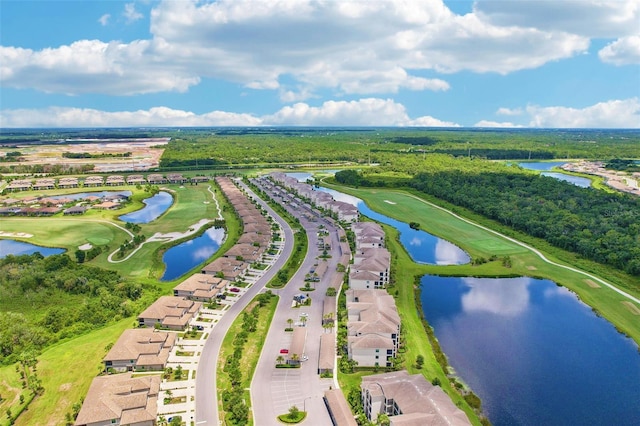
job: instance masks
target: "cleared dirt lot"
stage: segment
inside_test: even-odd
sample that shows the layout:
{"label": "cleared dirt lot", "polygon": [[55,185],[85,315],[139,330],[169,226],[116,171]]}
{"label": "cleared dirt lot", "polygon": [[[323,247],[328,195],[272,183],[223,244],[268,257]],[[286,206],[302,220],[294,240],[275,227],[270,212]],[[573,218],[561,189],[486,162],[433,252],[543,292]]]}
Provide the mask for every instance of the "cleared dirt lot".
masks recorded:
{"label": "cleared dirt lot", "polygon": [[[2,163],[8,167],[13,164],[18,165],[56,164],[77,165],[94,164],[94,172],[104,172],[134,170],[146,170],[158,167],[160,158],[164,151],[164,146],[169,142],[171,138],[146,138],[142,139],[116,139],[71,141],[39,145],[28,144],[15,146],[10,148],[1,148],[0,152],[19,151],[23,160],[18,163]],[[132,156],[126,157],[82,158],[75,159],[62,157],[64,153],[120,155],[130,152]]]}

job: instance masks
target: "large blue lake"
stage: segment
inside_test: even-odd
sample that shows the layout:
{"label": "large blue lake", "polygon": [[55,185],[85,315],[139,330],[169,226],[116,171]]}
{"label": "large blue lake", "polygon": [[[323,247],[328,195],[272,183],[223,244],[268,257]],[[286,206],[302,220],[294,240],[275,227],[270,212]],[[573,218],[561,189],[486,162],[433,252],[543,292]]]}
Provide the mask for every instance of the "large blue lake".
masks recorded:
{"label": "large blue lake", "polygon": [[222,228],[209,228],[200,236],[193,239],[172,247],[164,253],[163,260],[166,266],[165,272],[161,278],[162,281],[169,281],[177,278],[209,258],[217,251],[224,240],[226,231]]}
{"label": "large blue lake", "polygon": [[326,192],[332,195],[336,201],[340,201],[349,203],[357,207],[360,213],[365,215],[372,219],[394,227],[400,232],[400,240],[414,261],[421,263],[444,265],[451,265],[468,263],[471,259],[464,251],[454,244],[423,231],[410,228],[408,223],[402,222],[388,217],[372,210],[360,199],[334,190],[320,187],[318,190]]}
{"label": "large blue lake", "polygon": [[21,255],[32,254],[39,251],[44,257],[65,252],[65,250],[60,248],[43,247],[24,242],[8,239],[0,239],[0,258],[3,258],[10,254],[13,255]]}
{"label": "large blue lake", "polygon": [[487,279],[426,276],[422,279],[421,303],[426,317],[456,372],[482,399],[485,412],[493,425],[640,425],[640,355],[637,345],[630,339],[617,332],[611,324],[598,316],[572,293],[550,281],[529,278]]}
{"label": "large blue lake", "polygon": [[167,192],[162,191],[151,197],[143,200],[145,207],[139,210],[120,216],[119,219],[125,222],[134,223],[148,223],[160,217],[173,203],[173,197]]}
{"label": "large blue lake", "polygon": [[517,164],[526,169],[541,171],[541,175],[547,176],[571,183],[578,186],[586,188],[591,186],[591,179],[550,171],[555,167],[561,166],[568,162],[522,162]]}

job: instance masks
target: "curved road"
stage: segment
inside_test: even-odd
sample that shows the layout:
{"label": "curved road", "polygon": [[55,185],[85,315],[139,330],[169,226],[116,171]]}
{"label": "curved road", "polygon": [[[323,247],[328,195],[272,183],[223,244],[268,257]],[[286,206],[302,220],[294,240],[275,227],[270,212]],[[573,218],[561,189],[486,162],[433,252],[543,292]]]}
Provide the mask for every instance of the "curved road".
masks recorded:
{"label": "curved road", "polygon": [[227,310],[218,323],[214,327],[203,348],[197,370],[196,377],[196,390],[195,401],[196,425],[219,425],[216,382],[216,369],[218,362],[218,355],[223,340],[229,328],[237,316],[276,274],[289,258],[293,250],[293,231],[286,221],[279,216],[268,205],[245,186],[241,184],[280,225],[284,233],[284,247],[279,257],[270,269],[255,283],[249,289],[244,295]]}

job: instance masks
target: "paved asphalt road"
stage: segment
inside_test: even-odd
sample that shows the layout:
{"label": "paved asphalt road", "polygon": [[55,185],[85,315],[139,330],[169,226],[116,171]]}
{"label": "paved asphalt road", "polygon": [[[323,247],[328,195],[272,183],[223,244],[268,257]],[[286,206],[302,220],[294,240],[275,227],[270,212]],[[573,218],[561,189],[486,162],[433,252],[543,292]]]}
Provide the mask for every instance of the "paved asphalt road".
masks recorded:
{"label": "paved asphalt road", "polygon": [[[294,405],[308,413],[304,423],[310,425],[330,425],[331,421],[322,398],[323,392],[333,385],[333,379],[321,379],[317,373],[320,335],[325,332],[321,324],[325,292],[335,271],[340,255],[337,231],[332,224],[321,218],[317,218],[313,221],[306,220],[310,212],[303,207],[292,210],[287,206],[290,212],[296,216],[307,233],[309,249],[301,267],[287,285],[278,291],[280,299],[257,366],[251,386],[251,397],[255,424],[259,426],[278,425],[277,415],[284,414]],[[327,270],[322,280],[316,284],[316,290],[308,293],[313,301],[310,307],[292,308],[293,296],[302,292],[298,289],[303,286],[305,276],[317,261],[316,257],[320,254],[317,246],[318,238],[318,227],[322,223],[330,232],[331,240],[331,256]],[[297,322],[302,312],[309,315],[306,323],[307,335],[304,354],[309,358],[297,369],[276,369],[274,364],[281,348],[289,348],[292,333],[284,332],[289,317]]]}
{"label": "paved asphalt road", "polygon": [[[267,211],[280,225],[284,232],[284,248],[279,258],[269,270],[225,313],[220,321],[215,325],[204,346],[198,365],[196,380],[196,417],[195,421],[196,425],[218,425],[218,415],[216,381],[216,368],[218,361],[218,355],[223,340],[230,326],[237,316],[262,289],[286,262],[289,258],[293,250],[293,232],[290,226],[265,203],[261,201],[260,203]],[[249,189],[249,194],[253,194]]]}

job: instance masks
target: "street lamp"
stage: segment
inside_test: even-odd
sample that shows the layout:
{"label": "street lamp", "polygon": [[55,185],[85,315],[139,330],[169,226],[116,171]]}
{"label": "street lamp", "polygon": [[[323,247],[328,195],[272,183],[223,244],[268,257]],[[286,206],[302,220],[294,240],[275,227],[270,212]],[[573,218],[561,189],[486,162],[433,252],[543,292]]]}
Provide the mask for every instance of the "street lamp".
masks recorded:
{"label": "street lamp", "polygon": [[306,400],[311,399],[309,398],[313,398],[313,396],[307,396],[309,397],[305,397],[303,401],[303,411],[306,412]]}

